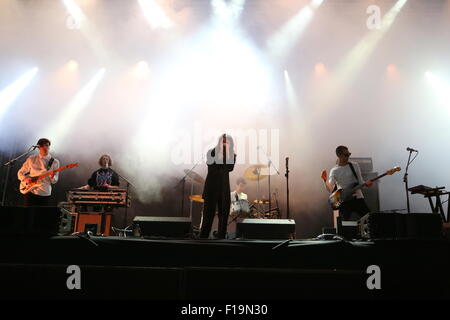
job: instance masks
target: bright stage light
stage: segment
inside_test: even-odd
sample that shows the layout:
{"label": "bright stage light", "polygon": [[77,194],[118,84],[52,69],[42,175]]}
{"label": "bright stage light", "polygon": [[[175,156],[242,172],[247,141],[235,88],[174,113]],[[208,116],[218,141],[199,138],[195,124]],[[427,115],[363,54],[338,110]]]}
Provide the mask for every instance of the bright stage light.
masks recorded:
{"label": "bright stage light", "polygon": [[323,111],[332,104],[337,104],[343,95],[346,93],[353,81],[362,69],[375,49],[378,44],[383,38],[386,33],[390,30],[396,18],[407,1],[408,0],[398,0],[395,4],[383,17],[381,23],[381,28],[378,30],[370,30],[345,57],[338,67],[335,73],[334,80],[327,85],[329,86],[325,91],[327,95],[321,95],[319,103],[323,107]]}
{"label": "bright stage light", "polygon": [[324,64],[322,63],[318,63],[314,65],[314,70],[316,77],[318,77],[322,76],[326,74],[327,70]]}
{"label": "bright stage light", "polygon": [[62,114],[46,134],[46,136],[51,137],[52,141],[56,142],[59,146],[59,148],[63,148],[63,144],[58,143],[63,141],[66,135],[74,124],[78,116],[82,111],[88,104],[95,90],[104,76],[105,70],[104,68],[97,72],[91,80],[81,89],[67,106],[63,107]]}
{"label": "bright stage light", "polygon": [[76,4],[74,0],[63,0],[63,2],[70,16],[73,20],[68,26],[69,28],[73,29],[77,29],[81,28],[86,19],[86,18],[83,12],[80,7]]}
{"label": "bright stage light", "polygon": [[369,31],[369,33],[353,48],[340,65],[338,69],[338,74],[345,80],[351,80],[359,70],[360,70],[374,50],[377,45],[392,26],[397,16],[407,1],[408,0],[398,0],[394,6],[383,16],[381,23],[381,29]]}
{"label": "bright stage light", "polygon": [[137,77],[144,77],[148,75],[149,71],[149,66],[147,62],[145,61],[141,61],[137,63],[133,69],[133,75]]}
{"label": "bright stage light", "polygon": [[426,78],[433,91],[440,106],[448,108],[448,111],[450,111],[450,82],[445,81],[440,77],[431,72],[426,72],[425,75]]}
{"label": "bright stage light", "polygon": [[289,74],[287,70],[284,70],[284,78],[285,82],[286,96],[288,101],[288,105],[291,112],[297,110],[298,108],[298,102],[296,94],[290,78]]}
{"label": "bright stage light", "polygon": [[96,27],[88,18],[81,8],[77,4],[74,0],[62,0],[67,11],[71,19],[68,19],[68,27],[71,29],[76,29],[80,31],[87,41],[97,58],[104,63],[109,65],[113,65],[116,61],[111,50],[106,50],[103,41],[103,35],[98,31]]}
{"label": "bright stage light", "polygon": [[171,28],[174,24],[166,14],[162,8],[158,5],[156,1],[152,0],[138,0],[144,15],[147,21],[153,29],[159,29],[157,28],[166,29]]}
{"label": "bright stage light", "polygon": [[78,64],[75,60],[71,60],[67,63],[67,67],[70,71],[74,71],[78,69]]}
{"label": "bright stage light", "polygon": [[386,69],[388,73],[395,73],[397,72],[397,68],[396,65],[393,64],[389,64]]}
{"label": "bright stage light", "polygon": [[223,0],[212,0],[211,5],[213,12],[215,16],[219,21],[227,23],[232,23],[238,20],[243,10],[245,4],[245,0],[232,0],[227,3]]}
{"label": "bright stage light", "polygon": [[33,68],[27,72],[14,82],[7,87],[0,91],[0,120],[8,108],[15,100],[19,95],[26,87],[34,77],[39,69],[37,68]]}
{"label": "bright stage light", "polygon": [[284,25],[273,35],[269,38],[267,44],[269,52],[273,57],[281,59],[292,49],[312,20],[315,12],[320,6],[324,0],[312,0],[310,4],[301,9],[299,12]]}

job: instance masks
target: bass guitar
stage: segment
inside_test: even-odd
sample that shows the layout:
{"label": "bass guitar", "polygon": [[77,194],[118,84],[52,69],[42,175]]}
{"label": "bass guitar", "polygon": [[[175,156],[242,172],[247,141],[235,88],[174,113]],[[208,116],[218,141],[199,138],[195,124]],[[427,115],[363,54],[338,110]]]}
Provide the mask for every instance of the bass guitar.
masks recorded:
{"label": "bass guitar", "polygon": [[78,163],[72,163],[62,167],[61,167],[57,169],[49,171],[47,173],[34,177],[28,177],[32,180],[27,182],[26,179],[25,179],[21,181],[19,189],[22,194],[26,194],[39,186],[39,181],[56,173],[64,170],[76,167],[78,167]]}
{"label": "bass guitar", "polygon": [[[364,187],[365,183],[360,184],[356,183],[348,188],[342,189],[342,188],[337,190],[330,195],[328,201],[330,205],[333,210],[338,210],[342,204],[344,202],[352,199],[353,194],[358,190]],[[402,169],[397,166],[393,168],[388,170],[384,174],[380,175],[370,181],[375,181],[387,175],[391,175],[398,171]]]}

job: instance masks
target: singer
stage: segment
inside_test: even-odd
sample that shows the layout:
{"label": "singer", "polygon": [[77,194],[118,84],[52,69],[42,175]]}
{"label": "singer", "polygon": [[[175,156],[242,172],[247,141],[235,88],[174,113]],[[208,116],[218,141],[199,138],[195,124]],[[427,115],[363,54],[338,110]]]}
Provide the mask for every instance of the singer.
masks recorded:
{"label": "singer", "polygon": [[[51,170],[59,169],[59,161],[51,156],[49,152],[51,143],[47,138],[42,138],[37,141],[37,146],[39,149],[39,154],[30,156],[24,163],[18,172],[18,179],[21,181],[28,181],[30,182],[37,177]],[[56,184],[58,180],[59,174],[57,173],[38,181],[37,187],[24,195],[24,207],[37,206],[45,206],[49,205],[52,189],[51,184]]]}
{"label": "singer", "polygon": [[109,155],[105,154],[106,155],[102,155],[98,161],[100,168],[92,173],[92,174],[88,181],[88,184],[91,188],[102,191],[108,191],[106,190],[117,188],[119,185],[119,177],[117,173],[111,168],[112,164],[112,160]]}
{"label": "singer", "polygon": [[217,238],[224,239],[227,231],[227,224],[230,208],[230,191],[229,172],[233,171],[236,159],[236,155],[234,151],[234,143],[231,136],[224,134],[220,137],[217,146],[207,152],[207,159],[208,171],[204,187],[203,195],[204,203],[202,222],[201,227],[200,238],[208,238],[211,230],[216,211],[216,207],[218,210],[218,233]]}

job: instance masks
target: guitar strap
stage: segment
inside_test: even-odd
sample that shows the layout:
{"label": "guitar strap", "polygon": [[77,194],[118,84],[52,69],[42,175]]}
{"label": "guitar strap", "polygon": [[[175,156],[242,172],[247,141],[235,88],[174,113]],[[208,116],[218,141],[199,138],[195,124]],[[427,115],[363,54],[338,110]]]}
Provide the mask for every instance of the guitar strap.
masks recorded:
{"label": "guitar strap", "polygon": [[47,171],[49,171],[54,161],[54,160],[53,156],[49,161],[47,165]]}
{"label": "guitar strap", "polygon": [[354,167],[352,163],[350,162],[349,161],[349,165],[356,179],[358,184],[360,183],[359,179],[357,175]]}

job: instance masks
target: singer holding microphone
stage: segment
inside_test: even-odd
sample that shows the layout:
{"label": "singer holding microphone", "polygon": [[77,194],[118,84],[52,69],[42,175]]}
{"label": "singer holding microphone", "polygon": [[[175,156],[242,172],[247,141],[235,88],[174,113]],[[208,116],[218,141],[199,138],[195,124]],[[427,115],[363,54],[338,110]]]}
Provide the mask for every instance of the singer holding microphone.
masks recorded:
{"label": "singer holding microphone", "polygon": [[208,238],[210,233],[217,207],[218,217],[218,233],[217,238],[224,239],[227,231],[227,225],[230,208],[231,195],[230,191],[229,172],[233,171],[236,159],[236,155],[234,149],[234,142],[231,136],[224,134],[220,137],[215,148],[208,151],[207,158],[208,173],[205,182],[203,194],[204,204],[200,238]]}
{"label": "singer holding microphone", "polygon": [[[28,182],[35,181],[33,177],[37,177],[49,171],[58,169],[60,165],[59,161],[51,156],[49,152],[51,143],[49,139],[43,138],[39,139],[35,148],[39,148],[39,154],[30,156],[24,163],[18,172],[18,179],[21,181],[26,181]],[[37,206],[45,206],[49,205],[52,189],[52,184],[56,184],[58,180],[58,173],[56,173],[51,176],[45,178],[39,181],[36,188],[34,188],[29,192],[24,195],[24,207]]]}

